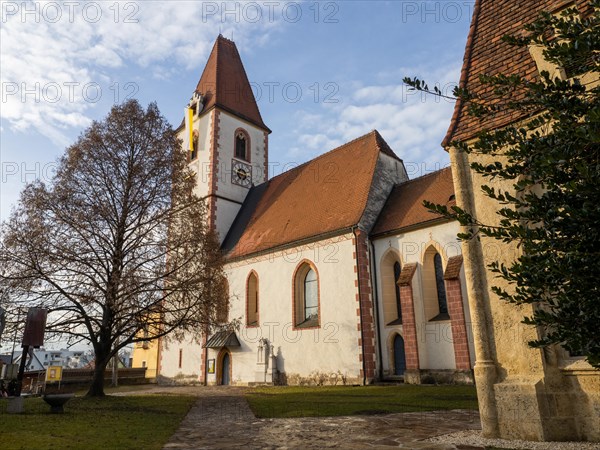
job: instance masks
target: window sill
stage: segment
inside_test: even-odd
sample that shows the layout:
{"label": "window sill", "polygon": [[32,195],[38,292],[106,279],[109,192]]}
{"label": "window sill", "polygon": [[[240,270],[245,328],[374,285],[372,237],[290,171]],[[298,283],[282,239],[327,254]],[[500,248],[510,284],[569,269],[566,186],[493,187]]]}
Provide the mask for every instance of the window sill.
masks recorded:
{"label": "window sill", "polygon": [[319,328],[320,326],[318,320],[312,319],[308,319],[310,320],[305,320],[305,321],[295,325],[296,330],[297,329],[312,328]]}
{"label": "window sill", "polygon": [[450,317],[448,313],[441,313],[429,320],[430,322],[439,321],[449,321],[450,319]]}

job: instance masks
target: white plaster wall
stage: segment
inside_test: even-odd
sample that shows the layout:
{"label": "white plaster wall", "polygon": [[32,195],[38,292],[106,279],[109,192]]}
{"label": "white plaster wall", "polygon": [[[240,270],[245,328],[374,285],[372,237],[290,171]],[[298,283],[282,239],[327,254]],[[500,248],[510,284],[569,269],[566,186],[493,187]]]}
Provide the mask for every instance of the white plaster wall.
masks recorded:
{"label": "white plaster wall", "polygon": [[220,198],[216,198],[216,229],[220,243],[223,242],[241,207],[240,204],[228,201]]}
{"label": "white plaster wall", "polygon": [[243,201],[249,189],[231,183],[231,161],[234,156],[234,133],[239,128],[243,128],[248,134],[250,138],[251,150],[252,182],[256,185],[263,183],[266,179],[264,171],[264,165],[265,161],[264,156],[264,131],[253,125],[225,112],[221,112],[219,116],[219,136],[218,140],[220,161],[219,168],[218,191],[219,195],[239,201]]}
{"label": "white plaster wall", "polygon": [[[362,365],[359,361],[360,348],[358,344],[359,337],[355,280],[352,235],[348,235],[338,242],[324,241],[309,246],[293,248],[285,252],[241,263],[230,264],[226,267],[231,295],[230,319],[239,318],[243,324],[238,334],[241,344],[240,348],[231,348],[232,362],[232,382],[237,383],[255,382],[258,341],[262,336],[274,344],[278,357],[278,369],[289,376],[293,374],[307,376],[313,371],[333,373],[339,371],[351,378],[359,376]],[[317,267],[319,280],[320,302],[320,329],[293,330],[292,291],[294,273],[301,261],[307,259]],[[259,328],[249,328],[245,326],[246,279],[252,269],[258,274],[259,296]],[[215,358],[219,350],[210,350],[208,358]]]}
{"label": "white plaster wall", "polygon": [[263,183],[266,179],[264,168],[265,156],[264,131],[232,115],[221,111],[219,115],[219,132],[218,139],[219,161],[218,165],[217,198],[216,228],[222,243],[230,228],[240,208],[248,193],[249,189],[232,183],[231,178],[232,166],[231,162],[234,155],[235,130],[242,127],[248,134],[250,138],[251,152],[250,163],[252,167],[252,183],[256,185]]}
{"label": "white plaster wall", "polygon": [[[418,346],[420,369],[456,369],[450,321],[442,321],[430,322],[426,320],[423,300],[422,279],[422,271],[423,255],[428,246],[434,241],[441,245],[441,255],[445,266],[449,257],[461,254],[461,248],[456,236],[459,230],[458,224],[454,222],[445,223],[419,229],[396,235],[387,236],[373,241],[377,266],[377,282],[379,310],[379,322],[382,344],[382,360],[384,370],[393,373],[389,356],[390,352],[389,346],[391,338],[394,333],[402,334],[402,325],[386,326],[383,316],[381,267],[383,259],[390,249],[395,250],[400,256],[403,267],[406,263],[418,262],[418,267],[413,279],[413,296],[417,329]],[[464,309],[468,328],[470,329],[469,309]],[[466,291],[463,287],[463,304],[467,304]],[[461,270],[461,284],[464,284],[464,275]],[[472,341],[468,344],[472,348]]]}
{"label": "white plaster wall", "polygon": [[[161,340],[160,365],[160,370],[159,374],[165,377],[185,380],[186,381],[199,381],[201,374],[202,352],[201,344],[195,342],[190,333],[180,342],[172,340],[167,341]],[[180,348],[182,351],[182,365],[180,369],[179,365],[179,354]]]}
{"label": "white plaster wall", "polygon": [[[195,193],[200,197],[207,196],[209,191],[210,157],[210,148],[211,130],[214,113],[214,111],[199,117],[194,117],[193,128],[199,131],[198,146],[198,158],[190,163],[189,167],[197,173],[197,183]],[[185,142],[185,127],[178,134],[178,138]]]}

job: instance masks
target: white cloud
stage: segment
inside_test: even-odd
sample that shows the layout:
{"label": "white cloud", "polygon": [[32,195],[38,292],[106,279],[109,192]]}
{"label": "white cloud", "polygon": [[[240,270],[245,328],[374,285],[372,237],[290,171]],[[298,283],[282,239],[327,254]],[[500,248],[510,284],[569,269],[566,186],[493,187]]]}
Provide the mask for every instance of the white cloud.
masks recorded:
{"label": "white cloud", "polygon": [[[395,152],[404,160],[412,178],[447,165],[448,159],[440,144],[449,125],[455,102],[410,91],[403,83],[358,86],[349,99],[336,105],[322,105],[321,111],[299,111],[296,116],[298,128],[294,131],[298,145],[289,149],[288,157],[304,161],[373,130],[377,129]],[[437,84],[450,96],[454,85],[454,80],[458,80],[460,67],[453,65],[432,70],[428,80],[430,87]],[[418,71],[404,68],[404,73],[411,74]]]}
{"label": "white cloud", "polygon": [[66,146],[68,139],[62,130],[87,125],[97,100],[95,95],[98,85],[105,95],[110,92],[111,79],[116,76],[116,70],[128,66],[136,66],[141,70],[150,68],[149,73],[157,78],[167,78],[173,73],[173,66],[196,70],[206,58],[219,31],[228,36],[235,32],[235,39],[249,45],[253,42],[265,42],[271,32],[280,26],[276,23],[253,24],[234,14],[223,18],[221,14],[207,15],[202,2],[179,1],[163,2],[91,2],[90,7],[84,2],[61,3],[60,2],[2,2],[2,26],[0,32],[0,82],[2,86],[2,118],[11,130],[22,131],[33,129],[52,140],[58,146]]}

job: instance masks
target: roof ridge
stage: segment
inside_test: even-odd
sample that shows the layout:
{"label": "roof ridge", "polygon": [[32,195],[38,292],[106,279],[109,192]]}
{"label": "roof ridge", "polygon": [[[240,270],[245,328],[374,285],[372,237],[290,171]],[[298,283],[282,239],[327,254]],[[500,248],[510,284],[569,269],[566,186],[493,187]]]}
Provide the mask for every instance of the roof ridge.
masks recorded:
{"label": "roof ridge", "polygon": [[202,93],[204,97],[202,115],[216,106],[271,134],[271,131],[264,122],[240,54],[234,41],[230,40],[219,34],[215,40],[195,90]]}
{"label": "roof ridge", "polygon": [[396,185],[397,186],[403,186],[412,182],[422,180],[423,178],[430,177],[435,175],[439,175],[441,172],[450,170],[451,172],[451,165],[448,166],[431,172],[430,172],[415,178],[410,179]]}
{"label": "roof ridge", "polygon": [[199,84],[200,82],[203,78],[206,71],[208,67],[208,62],[210,59],[210,57],[215,50],[215,46],[216,48],[218,41],[218,37],[213,44],[211,50],[208,55],[207,60],[207,61],[201,74],[197,85],[195,89],[195,92],[199,92]]}
{"label": "roof ridge", "polygon": [[375,134],[376,144],[380,152],[387,154],[389,156],[397,158],[399,161],[403,162],[401,158],[396,154],[382,136],[376,128],[370,132]]}
{"label": "roof ridge", "polygon": [[[326,156],[360,140],[365,139],[369,136],[375,134],[373,133],[378,133],[377,130],[373,130],[365,134],[325,152],[305,162],[269,179],[267,182],[269,182],[283,175],[299,169],[304,166],[308,164],[318,160]],[[376,140],[376,146],[379,152],[381,150]]]}
{"label": "roof ridge", "polygon": [[[252,90],[252,86],[251,84],[241,57],[241,55],[234,41],[226,38],[221,35],[222,40],[231,45],[235,51],[236,54],[239,59],[241,64],[241,68],[244,75],[249,84],[250,88],[250,93],[255,102],[257,106],[257,111],[260,122],[264,123],[261,112],[259,107],[258,109],[258,103],[256,99]],[[218,73],[218,60],[217,62],[217,75]],[[271,131],[269,128],[269,132]]]}

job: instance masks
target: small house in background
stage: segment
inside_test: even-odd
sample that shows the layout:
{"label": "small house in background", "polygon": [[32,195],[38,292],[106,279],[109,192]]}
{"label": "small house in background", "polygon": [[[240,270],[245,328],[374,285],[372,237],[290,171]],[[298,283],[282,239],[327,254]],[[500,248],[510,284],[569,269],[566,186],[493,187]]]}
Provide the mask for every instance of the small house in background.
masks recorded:
{"label": "small house in background", "polygon": [[[25,372],[44,370],[49,366],[60,366],[66,369],[75,369],[84,367],[89,362],[89,358],[85,350],[69,350],[65,349],[55,350],[47,350],[43,348],[37,349],[30,349],[26,363]],[[21,351],[15,351],[13,358],[13,364],[20,364],[22,355]],[[10,362],[11,354],[6,355],[2,355],[2,360]]]}

